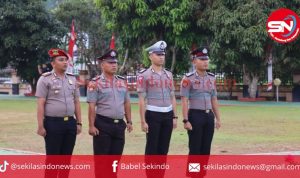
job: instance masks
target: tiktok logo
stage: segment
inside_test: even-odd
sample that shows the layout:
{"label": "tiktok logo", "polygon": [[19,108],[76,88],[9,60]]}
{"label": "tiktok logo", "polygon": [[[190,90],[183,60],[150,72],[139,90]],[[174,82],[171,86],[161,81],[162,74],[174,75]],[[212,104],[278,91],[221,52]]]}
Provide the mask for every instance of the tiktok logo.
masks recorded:
{"label": "tiktok logo", "polygon": [[3,164],[0,164],[0,172],[4,173],[6,171],[6,167],[10,164],[5,160]]}

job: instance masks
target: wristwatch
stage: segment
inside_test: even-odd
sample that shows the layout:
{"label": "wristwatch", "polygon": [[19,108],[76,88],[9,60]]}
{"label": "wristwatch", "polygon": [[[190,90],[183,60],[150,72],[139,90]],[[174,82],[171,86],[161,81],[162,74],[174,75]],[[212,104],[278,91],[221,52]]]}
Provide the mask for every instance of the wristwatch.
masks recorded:
{"label": "wristwatch", "polygon": [[190,121],[187,120],[189,119],[184,119],[182,122],[185,124]]}

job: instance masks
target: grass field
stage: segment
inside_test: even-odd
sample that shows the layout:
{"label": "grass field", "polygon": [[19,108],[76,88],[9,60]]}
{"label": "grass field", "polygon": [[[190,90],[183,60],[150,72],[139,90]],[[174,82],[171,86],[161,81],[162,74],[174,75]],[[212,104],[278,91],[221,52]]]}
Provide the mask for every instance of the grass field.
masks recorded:
{"label": "grass field", "polygon": [[[300,131],[299,127],[300,123],[300,106],[263,106],[221,106],[220,110],[222,118],[222,125],[221,129],[215,132],[212,148],[212,154],[246,154],[285,151],[293,151],[300,150]],[[28,100],[0,100],[0,147],[17,149],[30,151],[44,153],[44,139],[36,134],[36,107],[35,100],[30,99]],[[126,134],[126,142],[124,154],[143,154],[145,145],[145,134],[141,132],[138,111],[138,106],[132,103],[132,107],[134,126],[134,130],[131,134]],[[178,104],[178,114],[180,117],[178,124],[178,128],[173,132],[169,154],[187,154],[188,151],[187,146],[188,141],[186,132],[183,128],[181,114],[181,108]],[[83,133],[78,136],[74,152],[74,154],[92,154],[92,137],[88,135],[87,103],[82,103],[83,129]]]}

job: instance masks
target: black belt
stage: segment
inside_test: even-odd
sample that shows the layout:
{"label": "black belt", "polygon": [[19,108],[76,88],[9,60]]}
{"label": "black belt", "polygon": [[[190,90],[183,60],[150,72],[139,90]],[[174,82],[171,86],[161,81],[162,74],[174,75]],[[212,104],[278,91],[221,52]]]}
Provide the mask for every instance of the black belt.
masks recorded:
{"label": "black belt", "polygon": [[120,119],[110,118],[99,114],[95,114],[97,115],[97,118],[101,119],[108,122],[115,123],[115,124],[122,123],[120,122],[124,119]]}
{"label": "black belt", "polygon": [[211,109],[204,110],[196,109],[190,109],[190,111],[200,112],[203,113],[207,113],[207,114],[211,112]]}
{"label": "black belt", "polygon": [[74,119],[74,117],[72,116],[59,117],[45,116],[45,119],[55,121],[68,121],[72,119]]}

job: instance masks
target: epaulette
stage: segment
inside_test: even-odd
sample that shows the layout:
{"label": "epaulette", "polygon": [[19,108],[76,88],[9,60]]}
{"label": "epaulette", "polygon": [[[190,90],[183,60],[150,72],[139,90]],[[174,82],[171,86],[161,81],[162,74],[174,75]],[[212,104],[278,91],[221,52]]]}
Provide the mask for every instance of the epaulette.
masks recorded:
{"label": "epaulette", "polygon": [[189,77],[193,75],[194,73],[195,72],[192,72],[184,74],[187,76],[185,77]]}
{"label": "epaulette", "polygon": [[166,68],[164,68],[164,70],[171,72],[172,71]]}
{"label": "epaulette", "polygon": [[93,78],[92,77],[92,81],[96,81],[101,77],[99,75]]}
{"label": "epaulette", "polygon": [[212,73],[210,73],[212,72],[207,72],[207,74],[214,77],[216,75]]}
{"label": "epaulette", "polygon": [[118,75],[116,75],[116,78],[119,79],[125,80],[125,77]]}
{"label": "epaulette", "polygon": [[148,69],[140,69],[142,70],[138,71],[138,73],[142,74],[143,73]]}
{"label": "epaulette", "polygon": [[70,73],[66,73],[66,74],[72,76],[76,76],[74,74]]}
{"label": "epaulette", "polygon": [[41,75],[45,77],[46,77],[52,74],[51,72],[46,72]]}

